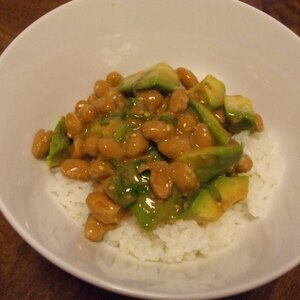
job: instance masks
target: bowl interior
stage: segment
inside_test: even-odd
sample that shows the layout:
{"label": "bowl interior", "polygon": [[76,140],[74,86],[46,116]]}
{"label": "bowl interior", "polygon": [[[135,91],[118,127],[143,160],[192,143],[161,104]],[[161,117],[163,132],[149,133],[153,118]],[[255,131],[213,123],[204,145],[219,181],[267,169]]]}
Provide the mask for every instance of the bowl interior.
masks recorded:
{"label": "bowl interior", "polygon": [[[214,298],[241,292],[255,287],[275,278],[299,263],[300,238],[297,230],[300,226],[299,182],[296,171],[300,168],[300,143],[298,129],[300,50],[299,38],[274,20],[250,7],[236,1],[203,0],[199,1],[101,1],[92,0],[88,1],[74,1],[50,13],[25,30],[8,48],[0,58],[0,99],[1,103],[0,134],[1,142],[0,205],[2,211],[9,221],[24,239],[49,260],[74,275],[98,286],[129,295],[165,298]],[[280,186],[274,190],[274,198],[269,213],[264,219],[255,221],[241,231],[239,240],[230,247],[211,256],[198,261],[172,265],[153,263],[140,263],[130,258],[123,257],[107,246],[86,241],[80,228],[67,219],[49,197],[45,190],[50,174],[43,162],[35,160],[31,155],[31,146],[33,135],[38,128],[52,128],[60,116],[71,110],[76,101],[87,97],[92,91],[93,83],[113,70],[127,74],[154,64],[163,61],[175,67],[182,66],[190,68],[200,79],[210,72],[225,82],[228,94],[242,94],[252,99],[256,110],[263,115],[267,128],[273,133],[285,163]]]}

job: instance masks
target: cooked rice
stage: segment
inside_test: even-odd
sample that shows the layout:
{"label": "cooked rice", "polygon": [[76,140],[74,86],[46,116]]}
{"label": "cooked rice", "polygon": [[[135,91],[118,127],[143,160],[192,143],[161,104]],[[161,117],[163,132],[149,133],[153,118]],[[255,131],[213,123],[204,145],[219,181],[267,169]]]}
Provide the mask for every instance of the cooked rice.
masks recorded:
{"label": "cooked rice", "polygon": [[[252,219],[264,217],[272,204],[272,196],[275,186],[278,185],[283,168],[283,163],[273,139],[267,132],[250,135],[244,132],[234,137],[244,145],[245,152],[249,154],[255,164],[249,173],[250,179],[248,198],[227,210],[219,220],[204,226],[199,226],[194,220],[179,220],[175,224],[161,226],[151,232],[145,232],[137,223],[134,217],[123,220],[118,228],[106,234],[103,242],[119,249],[121,253],[133,256],[143,261],[161,261],[171,263],[187,260],[192,260],[225,247],[234,241],[238,227],[248,222]],[[88,209],[85,203],[86,196],[92,189],[90,184],[71,180],[66,178],[57,171],[48,185],[48,191],[66,214],[78,225],[82,227],[88,214]]]}

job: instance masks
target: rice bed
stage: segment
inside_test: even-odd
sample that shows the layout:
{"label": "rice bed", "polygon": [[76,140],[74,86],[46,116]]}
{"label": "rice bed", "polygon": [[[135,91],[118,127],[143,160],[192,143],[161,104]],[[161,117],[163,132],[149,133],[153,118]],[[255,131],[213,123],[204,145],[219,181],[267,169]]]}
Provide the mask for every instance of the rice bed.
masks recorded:
{"label": "rice bed", "polygon": [[[275,187],[279,181],[283,163],[273,139],[267,132],[250,135],[244,132],[234,137],[243,144],[245,152],[249,154],[253,161],[253,167],[249,174],[250,178],[248,198],[228,209],[219,220],[204,226],[199,226],[194,220],[178,220],[174,225],[164,225],[150,232],[145,231],[139,227],[134,217],[123,220],[117,229],[109,232],[105,236],[103,242],[119,249],[121,253],[133,256],[143,261],[161,261],[169,263],[180,262],[184,260],[192,260],[225,247],[235,240],[237,228],[254,218],[263,218],[272,204],[271,197]],[[81,227],[83,227],[89,212],[85,202],[86,196],[92,189],[90,184],[71,180],[56,172],[47,183],[47,190],[51,196],[68,217]],[[272,162],[276,161],[276,169]]]}

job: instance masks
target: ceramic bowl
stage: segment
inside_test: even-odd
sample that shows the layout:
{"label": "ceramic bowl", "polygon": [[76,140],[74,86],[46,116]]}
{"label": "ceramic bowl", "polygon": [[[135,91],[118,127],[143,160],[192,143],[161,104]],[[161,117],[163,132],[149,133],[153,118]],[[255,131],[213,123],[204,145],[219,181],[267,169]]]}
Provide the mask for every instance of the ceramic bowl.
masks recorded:
{"label": "ceramic bowl", "polygon": [[[36,250],[54,264],[83,280],[105,289],[119,293],[139,297],[177,299],[209,299],[236,294],[262,285],[282,275],[300,262],[300,200],[299,176],[300,164],[299,111],[300,77],[300,39],[285,27],[267,15],[238,1],[203,0],[199,1],[186,0],[182,1],[91,0],[87,1],[73,1],[49,13],[27,28],[6,50],[0,58],[0,138],[1,142],[0,203],[1,211],[17,232]],[[276,191],[270,211],[265,218],[252,223],[238,241],[238,246],[197,261],[173,265],[154,263],[143,263],[122,256],[107,246],[86,241],[81,230],[62,214],[46,192],[47,178],[51,175],[43,163],[33,158],[31,154],[31,144],[35,131],[40,128],[53,128],[58,117],[71,110],[76,100],[84,98],[91,93],[94,82],[113,70],[128,74],[155,64],[164,61],[175,67],[184,66],[194,71],[200,78],[209,73],[225,80],[228,93],[245,94],[254,101],[256,110],[263,115],[266,126],[274,132],[285,164],[280,185]]]}

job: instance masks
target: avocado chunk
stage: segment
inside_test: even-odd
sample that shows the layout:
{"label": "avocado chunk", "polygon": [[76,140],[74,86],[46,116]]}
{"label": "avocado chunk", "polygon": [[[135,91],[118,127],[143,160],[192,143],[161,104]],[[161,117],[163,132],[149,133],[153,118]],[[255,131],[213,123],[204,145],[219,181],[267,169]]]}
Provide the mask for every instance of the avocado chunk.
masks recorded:
{"label": "avocado chunk", "polygon": [[209,74],[202,81],[191,88],[188,92],[190,94],[196,93],[200,94],[208,105],[211,110],[214,110],[223,106],[225,94],[225,87],[224,83],[213,76]]}
{"label": "avocado chunk", "polygon": [[46,159],[48,166],[51,168],[55,167],[60,165],[61,162],[69,156],[69,149],[71,145],[71,141],[68,136],[66,127],[65,122],[65,117],[61,117],[56,126],[50,143],[49,153]]}
{"label": "avocado chunk", "polygon": [[147,230],[151,230],[155,228],[159,224],[163,222],[166,223],[174,223],[179,217],[183,210],[183,200],[175,190],[170,197],[164,201],[160,201],[154,198],[152,194],[144,195],[140,196],[136,202],[130,207],[132,212],[143,229]]}
{"label": "avocado chunk", "polygon": [[[206,223],[218,220],[226,209],[233,205],[233,204],[245,199],[248,193],[248,184],[249,180],[248,176],[240,176],[238,177],[220,177],[215,180],[207,186],[201,189],[199,193],[193,198],[189,200],[189,204],[185,211],[182,213],[181,217],[184,219],[193,219],[200,223]],[[216,197],[215,195],[219,195]]]}
{"label": "avocado chunk", "polygon": [[208,127],[214,138],[214,139],[218,145],[223,145],[228,144],[231,138],[231,136],[229,132],[222,127],[222,126],[217,119],[213,114],[207,107],[200,103],[190,99],[189,103],[190,107],[192,107],[195,111],[200,120],[205,123]]}
{"label": "avocado chunk", "polygon": [[121,92],[135,94],[137,90],[150,89],[156,89],[160,90],[164,92],[171,92],[180,86],[180,82],[178,76],[176,72],[172,67],[165,63],[159,63],[159,64],[144,70],[138,72],[128,76],[123,79],[120,83],[118,87],[119,91]]}
{"label": "avocado chunk", "polygon": [[219,192],[221,198],[222,210],[224,211],[228,208],[232,206],[234,204],[246,198],[246,197],[248,193],[249,177],[247,176],[239,176],[235,177],[221,177],[214,181],[212,184]]}
{"label": "avocado chunk", "polygon": [[218,176],[226,174],[234,165],[238,163],[242,155],[243,151],[243,147],[238,143],[233,143],[221,146],[207,147],[193,149],[187,151],[177,159],[190,165],[194,171],[198,179],[201,183],[205,183]]}
{"label": "avocado chunk", "polygon": [[226,96],[224,100],[225,116],[226,116],[227,126],[228,130],[232,133],[238,133],[244,130],[248,130],[252,132],[256,130],[255,113],[253,109],[251,100],[242,96],[236,95],[234,96]]}
{"label": "avocado chunk", "polygon": [[139,71],[133,74],[129,75],[121,80],[120,84],[118,86],[118,90],[121,92],[127,93],[131,93],[136,90],[135,87],[138,81],[142,79],[142,77],[150,70],[148,69],[144,69],[146,70]]}

